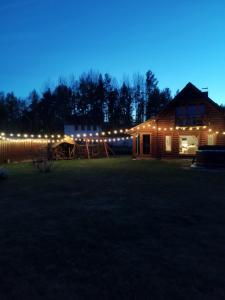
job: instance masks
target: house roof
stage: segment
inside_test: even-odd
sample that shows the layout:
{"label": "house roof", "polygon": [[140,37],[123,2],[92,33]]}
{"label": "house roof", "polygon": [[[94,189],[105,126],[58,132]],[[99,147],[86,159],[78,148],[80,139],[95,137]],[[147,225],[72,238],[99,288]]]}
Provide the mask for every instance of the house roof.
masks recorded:
{"label": "house roof", "polygon": [[134,126],[127,131],[128,135],[129,134],[133,133],[133,130],[137,128],[137,130],[139,126],[148,126],[149,124],[154,125],[155,123],[155,119],[156,119],[155,117],[151,117],[151,118],[141,123]]}
{"label": "house roof", "polygon": [[[193,102],[201,100],[206,100],[210,102],[218,111],[223,113],[223,115],[225,111],[224,108],[220,106],[210,98],[209,99],[208,94],[207,92],[203,92],[190,82],[174,97],[174,99],[173,100],[169,102],[165,108],[154,118],[149,119],[144,122],[133,127],[133,128],[137,128],[138,126],[142,126],[146,124],[151,123],[163,116],[167,109],[176,106],[178,102],[185,103],[185,101],[192,100]],[[131,133],[131,130],[129,130],[128,133]]]}
{"label": "house roof", "polygon": [[223,112],[224,112],[223,108],[221,107],[215,102],[210,98],[209,99],[208,94],[207,92],[203,92],[190,82],[174,97],[174,99],[173,100],[169,102],[167,106],[158,114],[157,119],[163,115],[166,111],[169,108],[177,105],[178,102],[185,103],[185,101],[192,100],[193,102],[201,100],[206,100],[210,102],[218,111]]}

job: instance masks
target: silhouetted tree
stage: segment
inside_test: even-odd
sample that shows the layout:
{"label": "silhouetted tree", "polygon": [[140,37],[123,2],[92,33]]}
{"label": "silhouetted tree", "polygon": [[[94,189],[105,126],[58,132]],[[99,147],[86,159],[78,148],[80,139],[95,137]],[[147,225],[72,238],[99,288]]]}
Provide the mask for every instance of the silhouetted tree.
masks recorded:
{"label": "silhouetted tree", "polygon": [[5,128],[7,119],[7,113],[5,103],[5,97],[3,92],[0,92],[0,124],[1,128]]}
{"label": "silhouetted tree", "polygon": [[119,125],[123,127],[130,127],[132,122],[132,96],[131,89],[124,81],[120,90],[119,103],[118,102],[119,121]]}
{"label": "silhouetted tree", "polygon": [[60,83],[55,89],[53,92],[52,97],[52,109],[54,114],[55,120],[55,124],[54,126],[60,130],[62,130],[64,125],[66,121],[71,115],[73,104],[73,94],[71,88],[66,85],[64,84],[66,83]]}
{"label": "silhouetted tree", "polygon": [[31,92],[26,101],[17,98],[13,93],[8,93],[5,97],[4,93],[0,93],[0,123],[1,129],[10,131],[17,130],[37,132],[58,132],[63,131],[64,124],[74,122],[78,124],[97,125],[103,128],[109,128],[130,127],[133,123],[142,123],[145,119],[155,115],[164,108],[171,99],[171,93],[168,88],[161,90],[158,87],[158,82],[154,74],[150,70],[146,74],[146,78],[138,74],[134,76],[133,84],[131,86],[126,80],[119,85],[116,80],[106,73],[103,78],[101,74],[91,71],[87,73],[83,73],[77,81],[73,76],[69,85],[66,80],[61,78],[55,88],[50,89],[48,85],[40,95],[34,90]]}
{"label": "silhouetted tree", "polygon": [[133,119],[135,123],[140,123],[144,121],[145,109],[145,100],[144,81],[143,76],[142,76],[138,74],[134,77],[133,96],[134,106],[133,115]]}
{"label": "silhouetted tree", "polygon": [[33,90],[29,95],[27,100],[29,104],[27,104],[27,106],[24,112],[23,119],[23,127],[25,131],[26,129],[27,128],[31,128],[29,129],[33,132],[38,132],[40,128],[40,119],[41,117],[39,109],[40,102],[40,98],[36,90]]}
{"label": "silhouetted tree", "polygon": [[159,95],[160,93],[157,86],[158,84],[158,82],[154,74],[149,69],[146,74],[146,119],[147,119],[155,115],[156,108],[157,104],[157,96],[159,101]]}
{"label": "silhouetted tree", "polygon": [[104,123],[104,116],[105,98],[105,93],[104,82],[101,74],[100,73],[98,80],[95,92],[94,100],[92,106],[92,112],[93,116],[94,124],[99,125],[102,127]]}

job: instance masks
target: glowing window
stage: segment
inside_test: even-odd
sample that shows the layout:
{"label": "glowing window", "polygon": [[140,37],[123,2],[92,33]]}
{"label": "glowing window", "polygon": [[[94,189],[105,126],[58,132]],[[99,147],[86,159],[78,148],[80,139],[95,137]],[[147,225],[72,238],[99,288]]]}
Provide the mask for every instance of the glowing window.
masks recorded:
{"label": "glowing window", "polygon": [[168,153],[169,152],[172,150],[172,137],[170,136],[165,136],[165,149]]}
{"label": "glowing window", "polygon": [[179,145],[180,143],[179,152],[181,154],[186,154],[190,155],[195,154],[197,149],[198,149],[198,137],[194,136],[180,136],[179,139]]}
{"label": "glowing window", "polygon": [[215,134],[208,134],[208,145],[215,145],[215,138],[216,140]]}

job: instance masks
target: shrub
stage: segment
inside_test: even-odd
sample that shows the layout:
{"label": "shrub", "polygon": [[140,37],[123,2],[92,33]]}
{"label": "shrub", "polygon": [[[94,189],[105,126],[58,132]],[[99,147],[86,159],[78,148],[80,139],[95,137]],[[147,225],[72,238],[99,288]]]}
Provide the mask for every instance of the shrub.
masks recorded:
{"label": "shrub", "polygon": [[1,168],[0,169],[0,180],[3,179],[7,179],[8,177],[8,173],[5,169]]}
{"label": "shrub", "polygon": [[34,164],[40,172],[45,173],[47,173],[51,171],[53,166],[53,162],[48,160],[42,160],[38,161],[35,161]]}

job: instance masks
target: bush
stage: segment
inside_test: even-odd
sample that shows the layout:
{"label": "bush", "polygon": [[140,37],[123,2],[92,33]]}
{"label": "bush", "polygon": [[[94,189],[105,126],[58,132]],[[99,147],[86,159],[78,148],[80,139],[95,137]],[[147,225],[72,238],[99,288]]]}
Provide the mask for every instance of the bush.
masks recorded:
{"label": "bush", "polygon": [[47,173],[51,171],[53,167],[53,162],[48,160],[42,160],[38,161],[35,161],[34,164],[40,172],[45,173]]}
{"label": "bush", "polygon": [[3,179],[7,179],[8,177],[8,173],[5,169],[1,168],[0,169],[0,180]]}

